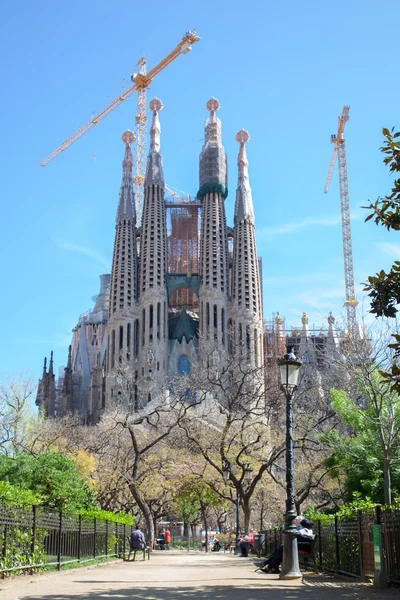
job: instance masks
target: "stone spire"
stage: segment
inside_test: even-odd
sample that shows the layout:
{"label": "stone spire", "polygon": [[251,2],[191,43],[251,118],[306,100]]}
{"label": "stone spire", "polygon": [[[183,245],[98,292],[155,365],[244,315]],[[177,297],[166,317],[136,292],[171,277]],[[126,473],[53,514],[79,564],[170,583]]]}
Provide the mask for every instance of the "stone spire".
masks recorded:
{"label": "stone spire", "polygon": [[51,351],[49,367],[48,375],[51,376],[55,375],[54,374],[53,361],[53,351]]}
{"label": "stone spire", "polygon": [[[149,106],[153,113],[153,118],[150,132],[151,138],[144,189],[144,197],[140,249],[140,287],[139,291],[140,347],[140,358],[141,374],[145,374],[152,380],[157,378],[161,381],[165,378],[167,370],[168,342],[168,301],[166,279],[168,269],[166,215],[164,197],[164,182],[162,160],[160,149],[160,126],[158,114],[162,107],[161,101],[156,98],[150,102]],[[143,404],[147,402],[147,396],[139,401]]]}
{"label": "stone spire", "polygon": [[215,114],[219,107],[219,103],[215,98],[211,98],[206,106],[210,113],[205,125],[205,141],[200,156],[200,174],[198,198],[202,200],[202,210],[199,269],[201,277],[200,298],[200,332],[202,343],[205,342],[204,354],[210,353],[214,346],[218,348],[227,347],[227,304],[229,293],[228,258],[228,244],[226,218],[224,201],[227,194],[227,179],[226,157],[221,136],[221,123]]}
{"label": "stone spire", "polygon": [[128,309],[134,304],[137,293],[137,265],[136,242],[136,220],[132,179],[132,160],[131,145],[135,138],[131,131],[126,130],[121,138],[125,146],[125,151],[123,163],[122,185],[120,191],[116,223],[111,281],[110,286],[110,297],[109,314],[111,318],[118,310]]}
{"label": "stone spire", "polygon": [[238,185],[236,193],[236,197],[234,219],[235,225],[237,221],[246,219],[254,225],[254,213],[251,190],[249,181],[248,168],[248,163],[245,144],[249,141],[250,137],[249,133],[243,129],[236,134],[235,139],[240,145],[238,157]]}
{"label": "stone spire", "polygon": [[301,320],[302,322],[302,330],[300,334],[300,339],[299,348],[297,353],[298,357],[305,363],[311,364],[315,366],[317,365],[317,359],[316,350],[313,339],[310,334],[309,327],[309,318],[306,312],[303,312]]}
{"label": "stone spire", "polygon": [[330,311],[328,318],[328,323],[327,346],[327,351],[330,358],[339,351],[339,341],[336,329],[335,322],[335,318]]}
{"label": "stone spire", "polygon": [[150,110],[152,110],[153,114],[152,122],[150,130],[150,151],[148,156],[145,183],[145,187],[154,184],[164,188],[164,182],[162,158],[160,151],[160,139],[161,129],[158,114],[160,110],[162,110],[163,106],[161,102],[158,98],[154,98],[149,105]]}
{"label": "stone spire", "polygon": [[225,199],[227,195],[227,163],[226,154],[222,142],[222,130],[221,123],[216,113],[220,106],[219,101],[212,97],[206,104],[206,108],[210,111],[210,115],[205,123],[204,144],[200,156],[199,182],[200,186],[197,196],[201,199],[207,192],[219,192]]}
{"label": "stone spire", "polygon": [[126,218],[136,220],[133,185],[132,174],[133,160],[132,156],[131,145],[135,139],[134,133],[127,129],[123,134],[121,139],[125,145],[125,153],[122,165],[123,167],[122,182],[120,190],[119,202],[117,212],[117,222],[121,219]]}
{"label": "stone spire", "polygon": [[256,245],[254,215],[248,173],[248,164],[245,145],[250,138],[248,132],[242,129],[236,134],[235,139],[240,145],[238,159],[238,185],[236,195],[234,226],[233,260],[232,275],[232,291],[233,309],[232,314],[236,329],[235,336],[241,348],[242,356],[247,356],[257,369],[263,365],[263,329],[260,272]]}

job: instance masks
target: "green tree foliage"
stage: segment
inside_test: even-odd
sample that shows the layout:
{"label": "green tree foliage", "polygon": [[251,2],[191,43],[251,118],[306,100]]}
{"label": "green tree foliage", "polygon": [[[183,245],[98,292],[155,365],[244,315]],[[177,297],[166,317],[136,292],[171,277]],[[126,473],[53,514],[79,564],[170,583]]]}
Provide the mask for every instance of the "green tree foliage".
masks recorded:
{"label": "green tree foliage", "polygon": [[2,455],[0,459],[0,480],[30,491],[40,496],[44,505],[55,508],[72,511],[83,508],[96,508],[96,504],[94,491],[77,470],[72,460],[52,452],[46,452],[36,458],[26,453],[20,453],[13,457]]}
{"label": "green tree foliage", "polygon": [[[382,270],[369,278],[364,291],[368,291],[371,299],[371,312],[377,316],[395,317],[398,311],[397,306],[400,302],[400,261],[395,261],[388,273]],[[400,178],[396,177],[393,182],[391,193],[383,198],[378,198],[375,202],[364,208],[373,209],[366,219],[367,221],[373,218],[376,224],[384,226],[389,230],[400,231]],[[385,139],[383,146],[379,149],[384,155],[383,163],[388,166],[391,173],[396,174],[400,173],[400,132],[395,133],[394,128],[390,131],[384,127],[383,132]],[[382,371],[382,376],[392,383],[392,389],[400,393],[400,368],[394,362],[389,372]],[[393,334],[394,341],[390,346],[394,351],[394,361],[400,360],[400,335]]]}
{"label": "green tree foliage", "polygon": [[343,470],[346,476],[345,487],[346,501],[352,500],[356,491],[376,502],[391,504],[392,493],[400,491],[400,457],[399,452],[400,430],[400,396],[392,391],[390,385],[376,368],[372,367],[367,381],[360,371],[356,374],[358,394],[351,398],[346,391],[331,389],[332,405],[341,420],[341,425],[335,429],[328,431],[321,436],[325,444],[333,450],[333,454],[327,461],[328,466]]}

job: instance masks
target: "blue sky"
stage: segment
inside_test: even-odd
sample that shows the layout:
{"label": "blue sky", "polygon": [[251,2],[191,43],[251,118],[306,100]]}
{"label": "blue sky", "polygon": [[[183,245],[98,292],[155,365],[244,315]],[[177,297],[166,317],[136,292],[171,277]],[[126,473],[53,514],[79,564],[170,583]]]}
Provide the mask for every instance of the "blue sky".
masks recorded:
{"label": "blue sky", "polygon": [[147,56],[149,69],[174,47],[188,29],[195,27],[202,38],[189,55],[180,57],[154,80],[148,97],[159,96],[165,107],[160,115],[166,183],[195,195],[198,188],[198,157],[202,143],[206,101],[213,95],[220,100],[224,144],[228,154],[230,193],[226,201],[228,221],[232,224],[238,146],[233,137],[242,126],[251,133],[248,152],[257,226],[258,253],[263,256],[264,316],[269,320],[278,309],[289,325],[298,324],[303,310],[318,327],[325,322],[330,309],[338,317],[343,314],[344,282],[337,170],[328,195],[322,194],[331,156],[330,135],[336,131],[337,117],[345,103],[351,106],[346,132],[356,291],[363,307],[362,281],[400,256],[399,237],[364,221],[363,204],[390,191],[391,180],[379,153],[382,126],[399,125],[398,30],[400,7],[398,0],[377,1],[296,2],[217,0],[211,3],[154,0],[150,3],[96,0],[59,2],[22,0],[18,3],[3,3],[0,22],[1,79],[3,92],[0,98],[2,187],[0,248],[2,271],[0,369],[2,375],[28,369],[36,379],[40,375],[43,357],[54,349],[56,368],[65,363],[71,331],[81,313],[94,306],[91,297],[98,292],[99,275],[110,269],[123,149],[120,137],[125,129],[134,127],[135,97],[128,101],[44,169],[39,162],[116,95],[122,78],[128,78],[141,54]]}

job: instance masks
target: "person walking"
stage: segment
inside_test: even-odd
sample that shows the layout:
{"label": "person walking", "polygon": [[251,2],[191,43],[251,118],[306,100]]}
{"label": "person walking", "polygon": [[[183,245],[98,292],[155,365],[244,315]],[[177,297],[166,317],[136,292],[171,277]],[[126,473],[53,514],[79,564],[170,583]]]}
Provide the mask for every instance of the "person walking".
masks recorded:
{"label": "person walking", "polygon": [[166,550],[169,550],[170,548],[171,537],[171,533],[169,529],[167,528],[166,527],[164,534],[164,540],[165,542]]}

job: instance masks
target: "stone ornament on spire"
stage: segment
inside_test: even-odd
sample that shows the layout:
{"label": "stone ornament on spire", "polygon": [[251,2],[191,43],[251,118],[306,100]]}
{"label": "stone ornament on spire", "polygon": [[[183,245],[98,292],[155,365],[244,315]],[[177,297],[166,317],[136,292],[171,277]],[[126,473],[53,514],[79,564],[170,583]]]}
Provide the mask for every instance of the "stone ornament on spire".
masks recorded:
{"label": "stone ornament on spire", "polygon": [[132,156],[131,145],[135,140],[135,135],[131,130],[126,130],[121,137],[122,142],[125,144],[125,153],[123,163],[123,179],[124,177],[123,183],[126,183],[125,178],[132,177],[132,172],[133,160]]}
{"label": "stone ornament on spire", "polygon": [[126,217],[134,219],[135,217],[134,204],[134,196],[132,180],[133,160],[131,145],[135,140],[135,135],[131,130],[126,130],[121,137],[122,142],[125,144],[125,149],[124,158],[122,163],[123,171],[119,200],[116,217],[117,222],[122,219],[126,218]]}
{"label": "stone ornament on spire", "polygon": [[207,101],[206,107],[210,114],[205,123],[204,144],[200,156],[200,167],[199,178],[200,188],[198,194],[200,200],[206,193],[219,193],[225,198],[227,195],[227,163],[225,151],[222,142],[222,131],[221,122],[216,113],[220,107],[219,101],[213,97]]}
{"label": "stone ornament on spire", "polygon": [[238,164],[238,185],[236,194],[235,213],[235,222],[247,219],[254,224],[254,213],[251,190],[249,180],[248,167],[248,163],[245,144],[250,140],[250,135],[247,130],[242,129],[235,134],[235,139],[240,145],[237,164]]}
{"label": "stone ornament on spire", "polygon": [[154,98],[149,104],[149,109],[153,112],[153,116],[152,123],[150,131],[150,152],[160,152],[160,137],[161,129],[159,120],[158,116],[158,112],[163,109],[163,105],[158,98]]}
{"label": "stone ornament on spire", "polygon": [[161,129],[158,114],[163,107],[162,102],[157,98],[155,98],[149,102],[149,107],[153,114],[151,127],[150,130],[150,149],[147,161],[147,165],[145,181],[145,188],[155,184],[162,188],[164,185],[162,158],[160,151],[160,141]]}

